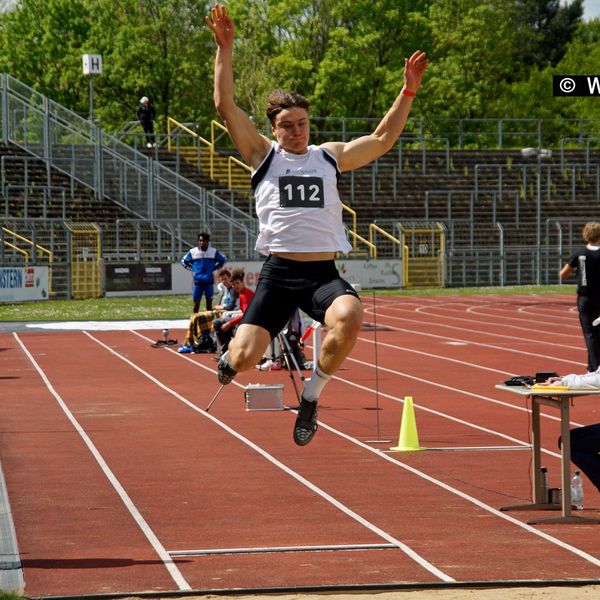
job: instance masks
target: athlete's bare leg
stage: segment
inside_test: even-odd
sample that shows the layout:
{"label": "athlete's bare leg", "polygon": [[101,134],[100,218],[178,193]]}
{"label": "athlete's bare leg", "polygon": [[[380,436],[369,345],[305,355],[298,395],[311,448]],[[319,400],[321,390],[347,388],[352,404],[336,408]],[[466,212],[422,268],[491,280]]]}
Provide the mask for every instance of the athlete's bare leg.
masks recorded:
{"label": "athlete's bare leg", "polygon": [[321,347],[318,363],[322,371],[330,375],[337,370],[354,346],[363,322],[363,307],[359,299],[352,295],[344,295],[336,298],[325,314],[325,323],[329,329]]}
{"label": "athlete's bare leg", "polygon": [[269,331],[259,326],[250,324],[240,324],[237,329],[234,337],[231,341],[228,348],[228,356],[231,367],[238,372],[244,371],[254,367],[258,363],[268,347],[271,341],[271,337]]}

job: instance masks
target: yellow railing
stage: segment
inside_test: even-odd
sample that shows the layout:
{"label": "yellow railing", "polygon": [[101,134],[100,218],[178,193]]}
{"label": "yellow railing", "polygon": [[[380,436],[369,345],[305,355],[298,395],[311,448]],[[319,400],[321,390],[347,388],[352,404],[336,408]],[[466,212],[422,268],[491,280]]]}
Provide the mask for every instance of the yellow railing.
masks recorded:
{"label": "yellow railing", "polygon": [[[227,161],[228,183],[228,187],[233,189],[233,169],[236,164],[238,166],[250,174],[252,171],[250,167],[246,164],[235,157],[229,155]],[[216,146],[216,135],[215,130],[218,128],[229,135],[227,128],[221,123],[215,120],[211,120],[211,139],[213,151]],[[212,157],[211,155],[211,169],[213,168]],[[211,178],[214,178],[212,172],[211,170]]]}
{"label": "yellow railing", "polygon": [[9,229],[3,226],[1,228],[4,232],[25,243],[35,248],[41,252],[48,255],[48,264],[49,268],[48,281],[48,290],[50,294],[52,291],[52,280],[53,258],[53,253],[49,250],[38,244],[36,244],[32,241]]}
{"label": "yellow railing", "polygon": [[228,178],[229,186],[231,189],[233,180],[232,167],[233,165],[237,165],[251,174],[251,168],[243,162],[232,156],[228,156]]}
{"label": "yellow railing", "polygon": [[22,254],[23,256],[24,254],[25,266],[28,266],[29,258],[29,257],[28,253],[24,250],[13,244],[5,240],[2,240],[5,245]]}
{"label": "yellow railing", "polygon": [[355,251],[356,247],[356,240],[360,241],[362,244],[366,245],[369,251],[369,258],[376,258],[377,253],[377,249],[375,245],[368,240],[352,230],[349,230],[349,233],[354,241],[353,248]]}
{"label": "yellow railing", "polygon": [[356,238],[354,236],[361,237],[356,234],[357,226],[357,212],[347,205],[342,203],[342,207],[344,211],[350,213],[352,220],[352,227],[349,231],[353,234],[353,244],[352,242],[353,249],[356,249]]}
{"label": "yellow railing", "polygon": [[445,229],[441,223],[437,222],[432,226],[419,226],[413,227],[409,225],[400,224],[404,246],[403,253],[404,287],[408,288],[423,287],[444,287],[445,283]]}
{"label": "yellow railing", "polygon": [[[172,136],[172,132],[174,128],[176,128],[186,133],[209,149],[209,175],[211,179],[214,179],[213,175],[214,171],[214,157],[215,151],[214,146],[214,142],[207,140],[181,123],[180,123],[171,117],[168,117],[167,122],[168,146],[169,151],[173,151]],[[199,153],[198,147],[193,146],[192,148],[196,149]],[[212,127],[211,130],[211,137],[215,137],[212,134]]]}
{"label": "yellow railing", "polygon": [[172,128],[175,128],[183,130],[186,133],[199,140],[203,144],[207,146],[214,153],[214,144],[210,141],[207,140],[198,134],[181,123],[170,117],[169,116],[167,120],[168,138],[168,149],[170,152],[173,148],[172,141]]}
{"label": "yellow railing", "polygon": [[369,241],[375,245],[375,259],[377,256],[377,248],[375,244],[375,233],[377,232],[387,238],[394,243],[401,247],[401,241],[397,238],[386,231],[374,223],[369,224]]}
{"label": "yellow railing", "polygon": [[[202,147],[208,149],[209,170],[209,177],[214,180],[217,179],[215,169],[217,161],[225,162],[225,157],[219,155],[216,151],[216,135],[215,130],[218,128],[228,133],[227,129],[220,123],[214,120],[211,121],[211,139],[207,140],[189,128],[170,117],[167,119],[168,139],[168,148],[170,152],[173,149],[172,134],[175,128],[186,133],[201,144],[198,146],[179,146],[179,148],[192,149],[199,155]],[[226,157],[227,179],[227,185],[229,189],[233,189],[235,185],[234,169],[239,167],[247,173],[251,173],[251,169],[243,162],[232,156]]]}
{"label": "yellow railing", "polygon": [[403,284],[406,289],[409,285],[409,248],[407,244],[402,247],[403,252],[402,253],[403,261],[402,259],[403,280]]}
{"label": "yellow railing", "polygon": [[221,123],[215,120],[211,120],[211,141],[214,147],[215,143],[215,139],[216,141],[215,129],[219,129],[226,133],[229,135],[228,129]]}

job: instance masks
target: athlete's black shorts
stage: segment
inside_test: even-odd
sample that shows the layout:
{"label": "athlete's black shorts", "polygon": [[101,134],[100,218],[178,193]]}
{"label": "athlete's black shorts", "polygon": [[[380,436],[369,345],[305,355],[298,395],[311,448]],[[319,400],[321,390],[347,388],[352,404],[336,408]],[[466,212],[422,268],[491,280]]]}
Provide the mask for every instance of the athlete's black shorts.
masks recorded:
{"label": "athlete's black shorts", "polygon": [[283,329],[297,307],[316,320],[324,324],[325,312],[337,297],[348,294],[358,298],[358,294],[348,282],[341,278],[333,260],[303,262],[270,255],[262,267],[255,294],[243,316],[241,323],[257,325],[269,331],[273,339]]}

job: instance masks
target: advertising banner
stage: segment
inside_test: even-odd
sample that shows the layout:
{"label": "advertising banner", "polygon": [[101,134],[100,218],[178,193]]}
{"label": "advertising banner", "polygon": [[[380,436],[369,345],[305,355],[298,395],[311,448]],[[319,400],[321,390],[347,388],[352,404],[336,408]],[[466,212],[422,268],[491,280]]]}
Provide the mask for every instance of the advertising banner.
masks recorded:
{"label": "advertising banner", "polygon": [[107,295],[131,295],[132,292],[136,294],[147,292],[154,294],[162,292],[172,292],[171,263],[154,263],[150,264],[138,263],[121,263],[119,264],[109,264],[105,266],[105,278]]}
{"label": "advertising banner", "polygon": [[[184,268],[180,263],[164,264],[110,264],[106,265],[106,296],[177,294],[191,294],[193,283],[192,273]],[[390,288],[401,289],[403,285],[401,260],[389,259],[391,260],[336,260],[336,265],[342,277],[352,284],[359,284],[363,289],[376,288]],[[239,267],[244,268],[246,276],[245,283],[250,289],[255,290],[263,261],[230,261],[225,266],[230,270]]]}
{"label": "advertising banner", "polygon": [[394,288],[398,289],[403,286],[402,267],[402,261],[393,259],[387,260],[377,260],[364,261],[358,260],[336,260],[336,265],[341,276],[347,281],[352,284],[360,284],[363,289],[378,288]]}
{"label": "advertising banner", "polygon": [[48,267],[22,267],[16,268],[4,267],[0,267],[0,302],[14,302],[40,300],[48,299],[49,295],[48,282]]}

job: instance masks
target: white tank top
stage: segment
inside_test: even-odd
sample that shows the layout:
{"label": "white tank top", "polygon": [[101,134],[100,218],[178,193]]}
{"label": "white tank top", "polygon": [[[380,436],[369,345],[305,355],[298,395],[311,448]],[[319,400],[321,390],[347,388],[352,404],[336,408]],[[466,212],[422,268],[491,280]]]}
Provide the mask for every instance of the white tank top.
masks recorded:
{"label": "white tank top", "polygon": [[275,141],[271,148],[252,176],[252,184],[255,194],[257,215],[259,220],[259,234],[255,249],[266,256],[272,252],[349,252],[351,246],[346,237],[342,219],[342,206],[337,187],[340,172],[336,159],[329,153],[316,145],[309,145],[306,154],[295,154],[284,151]]}

